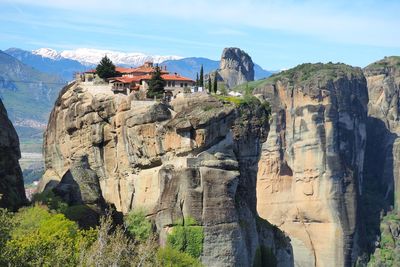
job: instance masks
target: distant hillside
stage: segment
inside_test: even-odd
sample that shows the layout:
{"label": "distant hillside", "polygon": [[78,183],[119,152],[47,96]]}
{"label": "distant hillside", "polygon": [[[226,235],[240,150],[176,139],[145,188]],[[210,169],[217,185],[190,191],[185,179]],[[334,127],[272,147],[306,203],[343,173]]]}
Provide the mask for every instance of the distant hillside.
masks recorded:
{"label": "distant hillside", "polygon": [[69,59],[61,58],[53,58],[47,57],[17,48],[11,48],[4,51],[6,53],[19,60],[23,63],[36,69],[42,72],[60,76],[63,80],[68,81],[73,80],[73,73],[78,71],[82,71],[86,70],[92,66],[86,66],[78,61]]}
{"label": "distant hillside", "polygon": [[0,96],[7,110],[10,119],[13,123],[17,131],[20,138],[41,138],[42,133],[47,123],[49,114],[60,89],[65,83],[62,79],[55,75],[47,74],[39,71],[23,63],[10,55],[0,51]]}
{"label": "distant hillside", "polygon": [[[68,51],[58,52],[51,49],[40,49],[33,51],[28,51],[17,48],[9,48],[4,52],[16,58],[25,64],[34,68],[42,72],[60,76],[66,81],[72,80],[74,72],[86,70],[95,67],[94,63],[87,62],[95,62],[103,55],[105,50],[79,49],[74,52]],[[130,53],[113,52],[106,54],[115,60],[112,61],[117,65],[128,67],[132,67],[140,65],[146,60],[152,60],[156,63],[161,61],[160,65],[167,66],[167,70],[171,72],[177,72],[184,76],[196,79],[196,73],[200,71],[201,65],[203,65],[205,74],[210,72],[219,68],[219,61],[209,59],[200,57],[191,57],[179,59],[175,56],[148,56],[137,53]],[[268,77],[274,72],[262,69],[259,65],[255,64],[254,68],[255,74],[255,80]]]}
{"label": "distant hillside", "polygon": [[[201,65],[203,65],[204,71],[205,74],[215,70],[219,68],[220,62],[215,60],[211,60],[207,58],[189,57],[190,58],[185,58],[177,60],[167,60],[160,64],[163,66],[167,66],[167,70],[171,72],[175,72],[179,73],[184,76],[194,79],[196,78],[196,73],[200,72]],[[268,77],[274,72],[262,69],[259,65],[255,64],[254,68],[255,74],[255,80]]]}

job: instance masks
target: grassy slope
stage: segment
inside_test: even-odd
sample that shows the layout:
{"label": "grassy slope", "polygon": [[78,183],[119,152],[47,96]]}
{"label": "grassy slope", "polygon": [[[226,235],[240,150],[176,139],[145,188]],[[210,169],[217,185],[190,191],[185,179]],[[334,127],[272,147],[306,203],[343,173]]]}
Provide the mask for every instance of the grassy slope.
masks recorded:
{"label": "grassy slope", "polygon": [[307,84],[310,80],[318,80],[322,83],[327,81],[331,79],[333,80],[339,77],[347,75],[355,74],[362,75],[360,68],[356,74],[355,69],[351,66],[345,64],[339,63],[335,64],[331,63],[326,64],[320,63],[310,64],[312,63],[306,63],[297,66],[291,69],[274,74],[267,78],[245,83],[234,88],[233,89],[234,91],[243,92],[247,90],[252,91],[256,88],[259,88],[269,84],[275,84],[278,80],[284,83],[295,83],[298,85],[303,85]]}

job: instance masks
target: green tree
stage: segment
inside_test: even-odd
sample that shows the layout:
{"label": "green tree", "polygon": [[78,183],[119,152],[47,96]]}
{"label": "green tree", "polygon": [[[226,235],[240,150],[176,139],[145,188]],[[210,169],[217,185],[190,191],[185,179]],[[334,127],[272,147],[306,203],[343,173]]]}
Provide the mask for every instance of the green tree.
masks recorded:
{"label": "green tree", "polygon": [[203,247],[204,234],[202,226],[196,225],[196,221],[192,218],[188,217],[190,218],[185,218],[184,224],[180,225],[174,226],[172,233],[168,235],[167,240],[167,244],[171,246],[171,247],[180,251],[188,254],[194,258],[200,257]]}
{"label": "green tree", "polygon": [[149,220],[145,217],[145,213],[144,210],[138,209],[140,210],[132,210],[125,218],[125,225],[127,229],[133,236],[137,241],[144,241],[148,239],[151,233],[151,224]]}
{"label": "green tree", "polygon": [[8,212],[7,209],[0,208],[0,266],[7,266],[8,260],[8,256],[7,258],[4,254],[5,246],[7,242],[11,237],[11,231],[14,227],[15,223],[13,219],[12,213]]}
{"label": "green tree", "polygon": [[167,246],[167,247],[159,249],[159,250],[157,254],[158,266],[173,267],[185,267],[189,266],[196,267],[201,267],[202,265],[198,260],[192,257],[188,254],[180,251],[169,246]]}
{"label": "green tree", "polygon": [[50,213],[45,206],[36,205],[32,207],[21,209],[14,217],[16,225],[11,232],[11,239],[7,241],[4,254],[7,258],[10,266],[77,266],[79,259],[80,251],[91,244],[95,240],[94,230],[81,231],[76,223],[67,219],[61,214]]}
{"label": "green tree", "polygon": [[211,76],[209,76],[208,83],[208,91],[211,95],[212,91],[212,87]]}
{"label": "green tree", "polygon": [[115,71],[115,66],[111,60],[106,56],[104,56],[101,60],[99,64],[97,65],[96,70],[97,75],[101,78],[106,79],[111,77],[115,77],[117,74],[116,69]]}
{"label": "green tree", "polygon": [[196,86],[199,86],[199,75],[200,74],[196,73]]}
{"label": "green tree", "polygon": [[165,80],[162,78],[161,73],[159,66],[156,66],[151,78],[149,82],[149,87],[147,91],[147,96],[150,98],[158,97],[158,98],[162,97],[164,92],[164,88],[166,84]]}
{"label": "green tree", "polygon": [[213,90],[215,94],[217,93],[218,89],[217,76],[217,72],[215,72],[214,80],[213,85]]}
{"label": "green tree", "polygon": [[202,87],[204,86],[204,76],[203,69],[203,65],[201,65],[199,80],[199,86]]}
{"label": "green tree", "polygon": [[86,250],[81,258],[80,266],[156,266],[155,262],[156,258],[156,244],[153,238],[150,238],[144,242],[140,243],[136,242],[127,235],[126,234],[125,229],[120,226],[115,226],[110,214],[107,215],[100,218],[100,225],[97,231],[97,238],[90,248]]}

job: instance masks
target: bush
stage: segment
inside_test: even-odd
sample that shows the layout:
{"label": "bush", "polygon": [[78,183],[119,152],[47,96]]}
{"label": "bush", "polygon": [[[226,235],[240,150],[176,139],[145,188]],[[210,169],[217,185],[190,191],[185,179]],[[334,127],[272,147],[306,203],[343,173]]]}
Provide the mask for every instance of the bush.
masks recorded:
{"label": "bush", "polygon": [[121,226],[114,226],[112,220],[111,215],[108,215],[101,218],[97,233],[97,239],[89,249],[83,252],[82,260],[80,264],[82,266],[155,266],[155,262],[156,245],[153,239],[151,238],[142,243],[136,243],[130,238],[126,234],[124,230]]}
{"label": "bush", "polygon": [[53,191],[51,190],[46,190],[41,193],[35,194],[32,199],[32,203],[42,204],[47,206],[50,210],[56,211],[62,213],[64,213],[68,207],[68,204],[64,202],[63,201],[59,196],[55,195]]}
{"label": "bush", "polygon": [[131,235],[138,241],[144,241],[149,238],[149,237],[151,233],[151,225],[150,220],[146,219],[144,210],[139,209],[141,210],[132,210],[125,218],[125,226]]}
{"label": "bush", "polygon": [[168,235],[167,240],[167,244],[173,248],[179,251],[188,253],[190,255],[195,258],[200,257],[203,247],[204,234],[202,226],[196,225],[196,221],[192,218],[185,218],[185,221],[183,225],[179,225],[174,227],[171,234]]}
{"label": "bush", "polygon": [[4,209],[0,208],[0,266],[6,266],[7,264],[7,259],[4,255],[5,246],[7,242],[11,237],[11,231],[13,228],[15,224],[13,220],[13,218],[12,213],[8,212],[7,209]]}
{"label": "bush", "polygon": [[167,247],[159,249],[157,254],[158,266],[177,267],[188,267],[186,266],[199,267],[203,265],[196,259],[187,254],[180,251],[169,246],[167,246]]}
{"label": "bush", "polygon": [[43,206],[36,205],[32,207],[21,209],[14,217],[16,225],[11,232],[11,239],[7,241],[4,254],[12,266],[76,266],[79,259],[80,250],[84,247],[88,247],[93,240],[93,235],[90,231],[86,232],[80,231],[76,223],[67,219],[61,214],[52,214]]}

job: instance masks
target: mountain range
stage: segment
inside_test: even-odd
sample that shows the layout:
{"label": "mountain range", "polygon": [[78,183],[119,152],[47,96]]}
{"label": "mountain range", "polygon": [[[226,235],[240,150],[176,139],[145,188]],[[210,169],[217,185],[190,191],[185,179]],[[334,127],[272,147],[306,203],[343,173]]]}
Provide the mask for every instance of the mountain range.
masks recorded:
{"label": "mountain range", "polygon": [[[140,53],[127,53],[115,51],[81,48],[74,50],[67,50],[59,52],[55,50],[47,48],[42,48],[32,51],[28,51],[17,48],[9,48],[4,52],[16,58],[22,62],[43,72],[58,75],[66,81],[71,80],[74,72],[87,70],[95,67],[105,54],[117,65],[127,67],[133,67],[142,65],[146,61],[151,61],[166,67],[172,73],[177,72],[184,76],[195,79],[197,74],[200,70],[202,64],[205,74],[215,70],[219,67],[219,61],[200,57],[192,57],[184,58],[172,55],[171,56],[147,55]],[[263,69],[260,65],[255,64],[255,80],[270,76],[274,72]]]}
{"label": "mountain range", "polygon": [[26,132],[29,136],[35,133],[41,134],[46,125],[51,108],[59,91],[66,83],[63,79],[56,75],[42,72],[26,64],[4,52],[0,51],[0,96],[7,110],[9,117],[15,126],[20,137],[24,137]]}
{"label": "mountain range", "polygon": [[[219,68],[219,61],[200,57],[193,57],[183,58],[176,56],[152,56],[139,53],[127,53],[105,50],[88,49],[84,48],[59,52],[53,49],[45,48],[29,51],[17,48],[10,48],[4,51],[0,51],[0,96],[19,135],[22,140],[30,140],[40,138],[47,122],[49,113],[59,91],[67,82],[73,79],[73,74],[95,67],[98,61],[106,54],[111,58],[116,65],[127,66],[138,66],[147,61],[152,61],[166,67],[172,73],[177,72],[194,80],[202,65],[206,74]],[[272,72],[263,69],[255,63],[255,80],[270,76]]]}

